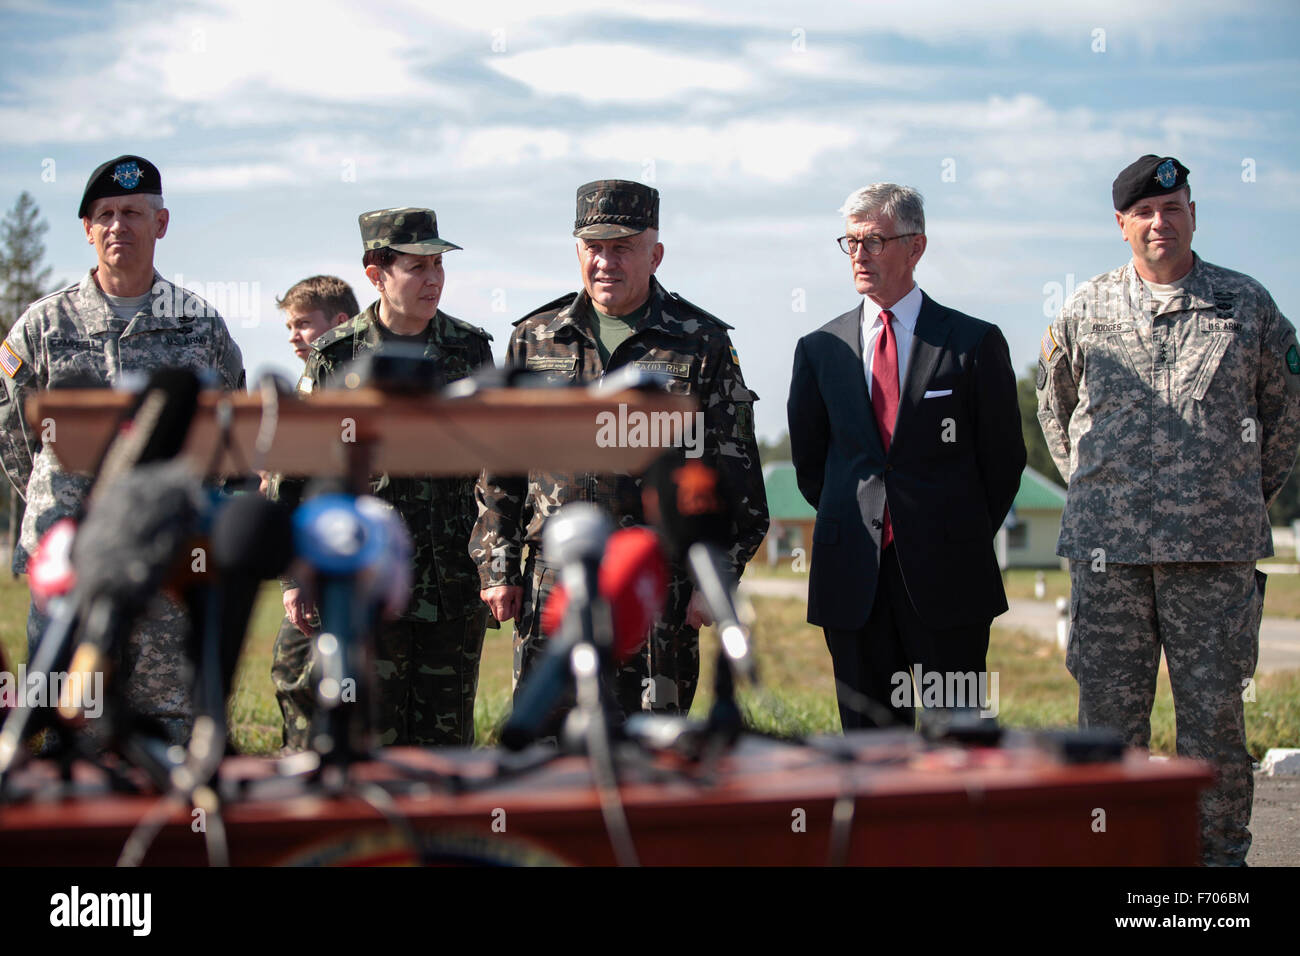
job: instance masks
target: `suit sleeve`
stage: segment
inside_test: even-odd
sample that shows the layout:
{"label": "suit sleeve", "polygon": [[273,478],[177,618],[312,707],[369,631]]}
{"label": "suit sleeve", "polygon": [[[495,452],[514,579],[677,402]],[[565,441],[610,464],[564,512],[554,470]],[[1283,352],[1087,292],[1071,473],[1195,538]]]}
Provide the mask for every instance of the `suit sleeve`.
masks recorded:
{"label": "suit sleeve", "polygon": [[1295,328],[1277,308],[1271,297],[1265,296],[1267,313],[1262,328],[1260,361],[1256,384],[1256,406],[1260,421],[1261,490],[1266,505],[1271,505],[1283,486],[1294,465],[1300,442],[1300,371],[1291,372],[1291,362],[1300,370],[1300,355]]}
{"label": "suit sleeve", "polygon": [[1002,525],[1015,499],[1027,457],[1023,436],[1015,378],[1006,341],[1000,330],[994,326],[982,339],[975,360],[976,427],[977,431],[976,457],[986,493],[991,528],[995,531]]}
{"label": "suit sleeve", "polygon": [[787,410],[788,425],[792,457],[799,489],[810,505],[817,509],[824,481],[827,451],[829,446],[829,415],[807,354],[805,339],[800,339],[796,346]]}
{"label": "suit sleeve", "polygon": [[769,527],[769,514],[755,430],[754,404],[759,397],[746,387],[738,364],[732,358],[734,351],[728,336],[724,335],[716,366],[717,370],[707,394],[701,397],[704,413],[705,447],[716,456],[715,462],[734,498],[733,522],[730,531],[732,544],[727,553],[731,572],[737,580],[758,549]]}
{"label": "suit sleeve", "polygon": [[[481,588],[522,585],[522,548],[526,527],[524,511],[528,490],[527,475],[511,475],[489,472],[485,469],[480,475],[474,488],[478,514],[469,539],[469,553],[477,568]],[[518,327],[512,334],[507,349],[505,363],[506,367],[517,367],[521,362]]]}
{"label": "suit sleeve", "polygon": [[1038,359],[1036,383],[1038,406],[1038,419],[1049,451],[1060,475],[1068,481],[1071,473],[1069,429],[1070,421],[1079,401],[1077,381],[1071,358],[1071,345],[1068,335],[1067,306],[1044,334]]}
{"label": "suit sleeve", "polygon": [[30,430],[26,421],[24,407],[25,399],[41,385],[33,363],[33,351],[28,334],[29,324],[23,317],[15,324],[0,349],[6,350],[5,362],[10,368],[16,360],[18,367],[10,374],[7,368],[0,370],[0,456],[0,466],[21,499],[26,500],[28,484],[39,447],[38,436]]}

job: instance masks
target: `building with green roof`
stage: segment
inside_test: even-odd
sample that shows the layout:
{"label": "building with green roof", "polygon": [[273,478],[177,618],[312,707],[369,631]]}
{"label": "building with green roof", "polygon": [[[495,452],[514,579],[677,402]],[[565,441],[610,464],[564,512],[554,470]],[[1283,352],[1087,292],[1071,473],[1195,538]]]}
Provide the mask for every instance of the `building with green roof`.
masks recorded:
{"label": "building with green roof", "polygon": [[[997,535],[996,545],[1002,567],[1050,568],[1062,566],[1062,560],[1055,553],[1067,493],[1050,479],[1027,466],[1021,474],[1020,485],[1009,518]],[[781,560],[803,556],[805,562],[809,557],[816,513],[798,489],[793,465],[789,461],[772,463],[764,467],[764,479],[771,522],[767,537],[756,559],[775,567]]]}

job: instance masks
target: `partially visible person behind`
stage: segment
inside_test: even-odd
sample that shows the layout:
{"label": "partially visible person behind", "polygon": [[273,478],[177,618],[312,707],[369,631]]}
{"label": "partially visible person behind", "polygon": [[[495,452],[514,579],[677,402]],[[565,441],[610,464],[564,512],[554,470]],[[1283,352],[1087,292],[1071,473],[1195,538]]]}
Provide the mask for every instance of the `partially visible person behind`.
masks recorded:
{"label": "partially visible person behind", "polygon": [[[293,625],[286,611],[274,644],[271,675],[283,720],[283,745],[287,751],[307,749],[311,718],[315,710],[315,694],[309,686],[312,653],[309,632]],[[360,312],[353,290],[344,280],[333,276],[317,275],[296,282],[276,303],[285,314],[285,325],[289,335],[289,344],[297,357],[305,363],[310,355],[312,343],[325,333],[340,325]],[[262,491],[267,493],[274,478],[263,473]],[[308,629],[317,622],[312,612],[308,618]]]}
{"label": "partially visible person behind", "polygon": [[[469,534],[476,512],[474,489],[476,476],[371,476],[371,493],[392,505],[406,524],[413,542],[412,595],[400,619],[383,623],[376,631],[374,661],[377,677],[377,737],[379,745],[470,746],[474,741],[474,703],[488,608],[478,598],[478,576],[469,555]],[[439,307],[445,279],[443,253],[461,248],[440,237],[434,210],[422,208],[392,208],[363,213],[359,218],[365,272],[379,296],[366,310],[314,340],[297,392],[306,396],[339,384],[343,367],[354,360],[390,347],[417,348],[435,364],[434,380],[438,387],[468,377],[482,365],[492,365],[490,335],[482,329],[444,313]],[[292,624],[309,635],[317,630],[309,619],[312,609],[297,581],[283,580],[285,610]],[[302,495],[304,482],[285,478],[276,491],[278,499],[292,502]]]}

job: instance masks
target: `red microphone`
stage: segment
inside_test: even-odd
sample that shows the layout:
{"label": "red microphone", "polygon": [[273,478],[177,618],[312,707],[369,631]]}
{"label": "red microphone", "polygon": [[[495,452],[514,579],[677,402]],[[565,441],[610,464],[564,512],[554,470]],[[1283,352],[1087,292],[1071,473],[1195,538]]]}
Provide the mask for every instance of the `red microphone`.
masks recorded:
{"label": "red microphone", "polygon": [[[598,583],[600,594],[610,606],[613,630],[615,660],[621,663],[633,657],[645,645],[651,626],[663,611],[668,581],[668,570],[656,532],[644,526],[618,530],[609,537],[599,571]],[[549,638],[559,631],[567,604],[567,595],[562,585],[556,584],[542,610],[541,629]]]}
{"label": "red microphone", "polygon": [[41,539],[29,567],[29,585],[33,600],[39,610],[45,611],[51,600],[69,594],[76,582],[76,575],[71,560],[73,540],[77,530],[77,524],[72,518],[64,518],[55,522]]}

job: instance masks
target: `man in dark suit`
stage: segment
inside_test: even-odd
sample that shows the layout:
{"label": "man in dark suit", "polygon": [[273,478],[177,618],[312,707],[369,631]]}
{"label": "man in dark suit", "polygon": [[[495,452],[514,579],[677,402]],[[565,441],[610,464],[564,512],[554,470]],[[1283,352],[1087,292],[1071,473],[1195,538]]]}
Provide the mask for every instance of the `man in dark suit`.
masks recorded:
{"label": "man in dark suit", "polygon": [[982,706],[983,700],[953,700],[975,681],[986,688],[985,664],[991,620],[1008,608],[992,541],[1015,497],[1026,456],[1007,341],[996,326],[937,304],[916,286],[912,274],[926,247],[922,198],[913,188],[876,183],[852,193],[840,211],[846,218],[846,234],[838,243],[850,257],[855,284],[863,303],[798,341],[787,411],[792,453],[801,492],[817,510],[809,588],[808,622],[824,628],[837,682],[837,696],[843,728],[881,726],[893,719],[911,727],[917,699],[927,707]]}

